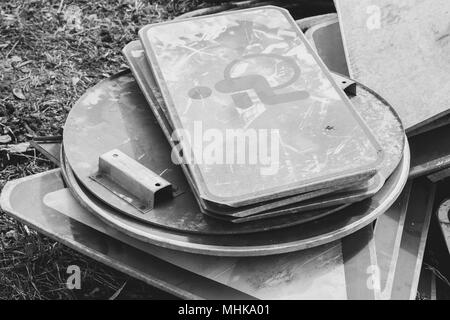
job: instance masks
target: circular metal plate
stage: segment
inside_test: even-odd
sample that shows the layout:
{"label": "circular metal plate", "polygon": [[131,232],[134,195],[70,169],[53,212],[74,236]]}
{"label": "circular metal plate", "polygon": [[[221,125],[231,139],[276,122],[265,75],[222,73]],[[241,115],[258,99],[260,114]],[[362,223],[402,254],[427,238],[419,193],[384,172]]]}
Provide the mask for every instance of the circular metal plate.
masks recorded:
{"label": "circular metal plate", "polygon": [[[86,92],[73,107],[66,122],[64,133],[64,147],[68,161],[76,177],[87,191],[116,210],[148,223],[178,231],[206,234],[237,234],[266,231],[304,223],[333,213],[342,207],[336,207],[273,219],[264,220],[238,225],[226,224],[207,217],[200,213],[195,199],[179,166],[174,165],[170,158],[170,148],[163,133],[148,106],[130,72],[123,72],[101,82]],[[116,148],[119,149],[145,166],[158,173],[164,173],[163,177],[185,192],[178,196],[175,201],[156,208],[145,214],[121,199],[90,178],[97,170],[99,155]],[[398,163],[403,152],[404,136],[401,124],[389,106],[363,86],[359,85],[357,96],[352,99],[363,117],[372,128],[382,147],[387,150],[381,170],[386,178]]]}
{"label": "circular metal plate", "polygon": [[[213,235],[235,235],[261,232],[284,228],[323,218],[333,213],[340,211],[350,204],[343,205],[338,205],[323,209],[314,210],[303,212],[297,215],[291,215],[248,222],[239,224],[227,222],[205,216],[200,211],[185,211],[188,212],[196,212],[196,214],[186,214],[186,225],[181,225],[177,228],[172,226],[179,226],[174,223],[169,223],[175,220],[174,216],[183,219],[184,216],[178,212],[167,212],[171,217],[165,221],[170,222],[158,225],[171,230],[198,234]],[[68,181],[67,183],[71,185],[79,185],[79,181],[75,177],[64,153],[62,155],[63,169]],[[80,185],[79,190],[84,193],[86,197],[95,198],[86,188]],[[193,202],[189,204],[194,209],[198,210],[197,204]],[[108,206],[102,203],[101,206]]]}
{"label": "circular metal plate", "polygon": [[272,231],[269,235],[265,233],[244,234],[237,237],[233,235],[216,236],[184,233],[156,227],[149,224],[144,224],[117,212],[106,205],[90,194],[78,183],[72,171],[64,161],[62,165],[65,179],[74,196],[87,208],[106,223],[130,236],[145,242],[167,248],[200,254],[224,256],[257,256],[284,253],[310,248],[337,240],[356,231],[372,222],[389,208],[400,194],[408,178],[410,156],[407,141],[405,141],[405,151],[402,160],[391,176],[380,191],[373,197],[352,205],[343,210],[339,214],[331,215],[324,219],[316,220],[293,227]]}

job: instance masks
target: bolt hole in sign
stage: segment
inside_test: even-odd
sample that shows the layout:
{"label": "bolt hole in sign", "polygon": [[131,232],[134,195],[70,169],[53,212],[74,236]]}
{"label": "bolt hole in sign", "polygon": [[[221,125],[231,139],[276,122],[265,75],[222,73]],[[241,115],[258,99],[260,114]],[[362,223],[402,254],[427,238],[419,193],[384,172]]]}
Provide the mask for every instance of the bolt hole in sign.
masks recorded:
{"label": "bolt hole in sign", "polygon": [[313,51],[288,11],[274,6],[261,7],[150,25],[141,29],[139,33],[148,60],[167,106],[165,110],[177,136],[173,141],[181,141],[184,160],[189,167],[199,193],[203,199],[223,205],[240,206],[311,191],[329,186],[367,180],[375,174],[383,155],[380,147],[368,128],[356,112],[344,92],[339,88],[318,56]]}

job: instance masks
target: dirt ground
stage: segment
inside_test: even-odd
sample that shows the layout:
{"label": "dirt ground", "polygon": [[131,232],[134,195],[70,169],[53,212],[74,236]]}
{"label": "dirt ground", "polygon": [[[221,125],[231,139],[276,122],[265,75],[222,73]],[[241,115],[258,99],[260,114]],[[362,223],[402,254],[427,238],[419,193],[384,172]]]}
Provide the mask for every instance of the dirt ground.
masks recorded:
{"label": "dirt ground", "polygon": [[[7,181],[51,169],[53,165],[43,157],[30,149],[24,153],[16,153],[28,148],[27,142],[36,136],[61,135],[66,117],[72,105],[86,89],[100,80],[128,67],[120,51],[124,45],[137,38],[137,32],[143,25],[173,18],[202,4],[200,0],[112,0],[106,1],[24,0],[0,1],[0,189]],[[165,294],[91,260],[37,233],[0,212],[0,299],[127,299],[170,298]],[[70,290],[66,288],[67,270],[68,265],[78,265],[82,271],[82,289]]]}

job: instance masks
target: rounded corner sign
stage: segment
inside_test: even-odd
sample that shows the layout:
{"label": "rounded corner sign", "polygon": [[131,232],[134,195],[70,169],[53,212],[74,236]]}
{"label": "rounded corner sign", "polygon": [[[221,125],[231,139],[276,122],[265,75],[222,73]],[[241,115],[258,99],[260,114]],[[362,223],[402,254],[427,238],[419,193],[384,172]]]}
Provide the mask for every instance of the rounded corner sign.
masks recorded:
{"label": "rounded corner sign", "polygon": [[[382,157],[381,149],[370,131],[353,108],[349,100],[336,84],[322,62],[309,45],[293,19],[287,13],[277,10],[281,15],[273,13],[273,6],[236,11],[158,24],[140,33],[142,43],[167,107],[168,118],[179,136],[185,136],[184,159],[189,149],[193,155],[190,164],[196,168],[201,191],[228,199],[244,197],[250,189],[252,195],[296,190],[303,193],[311,186],[317,187],[331,181],[344,180],[374,172]],[[210,148],[213,141],[217,148]]]}

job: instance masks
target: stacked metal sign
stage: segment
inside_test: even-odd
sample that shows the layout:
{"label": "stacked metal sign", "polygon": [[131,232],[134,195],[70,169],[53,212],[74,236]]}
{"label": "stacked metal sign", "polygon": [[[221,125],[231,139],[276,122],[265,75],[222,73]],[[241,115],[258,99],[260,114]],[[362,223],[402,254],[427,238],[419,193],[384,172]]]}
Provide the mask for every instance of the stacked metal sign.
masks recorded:
{"label": "stacked metal sign", "polygon": [[[408,150],[403,158],[405,141],[401,123],[388,104],[362,85],[358,85],[346,95],[308,44],[299,28],[286,10],[273,7],[263,7],[148,26],[139,31],[142,42],[131,43],[124,51],[135,74],[125,73],[104,81],[81,98],[68,117],[64,135],[65,172],[69,183],[85,188],[83,196],[97,201],[100,209],[92,211],[123,231],[151,243],[155,242],[155,232],[164,232],[168,238],[158,243],[175,249],[203,254],[240,256],[263,255],[299,250],[338,239],[367,225],[392,204],[406,182],[409,161]],[[196,240],[181,242],[170,239],[177,233],[197,236]],[[145,104],[139,91],[143,92],[150,107]],[[351,80],[339,79],[344,84]],[[87,207],[93,206],[82,199]]]}
{"label": "stacked metal sign", "polygon": [[[385,107],[391,118],[388,124],[391,135],[382,141],[392,146],[393,152],[384,152],[370,130],[354,109],[354,103],[364,104],[377,99],[350,102],[305,42],[302,34],[291,17],[276,8],[264,8],[149,26],[140,30],[141,42],[130,43],[124,51],[139,85],[146,96],[172,147],[172,159],[181,164],[201,211],[213,218],[239,223],[278,217],[267,222],[266,229],[279,225],[281,215],[284,223],[290,225],[334,212],[342,206],[374,195],[382,186],[399,162],[403,151],[404,141],[401,125],[389,109]],[[261,21],[271,19],[272,26],[265,26]],[[157,99],[154,94],[160,91],[163,97]]]}
{"label": "stacked metal sign", "polygon": [[[294,21],[286,9],[268,6],[220,13],[146,26],[139,33],[140,40],[128,44],[123,51],[131,69],[106,79],[87,91],[72,108],[65,126],[60,169],[8,183],[2,194],[2,208],[20,220],[88,255],[180,297],[187,298],[347,299],[415,299],[436,186],[424,178],[408,182],[410,154],[401,121],[387,101],[365,85],[345,77],[348,69],[336,14]],[[31,194],[29,203],[19,200],[24,192]]]}

